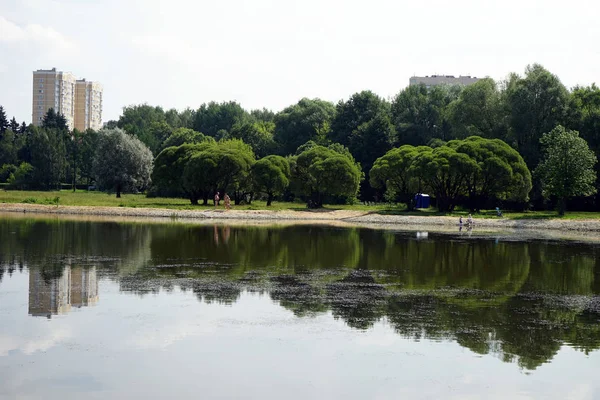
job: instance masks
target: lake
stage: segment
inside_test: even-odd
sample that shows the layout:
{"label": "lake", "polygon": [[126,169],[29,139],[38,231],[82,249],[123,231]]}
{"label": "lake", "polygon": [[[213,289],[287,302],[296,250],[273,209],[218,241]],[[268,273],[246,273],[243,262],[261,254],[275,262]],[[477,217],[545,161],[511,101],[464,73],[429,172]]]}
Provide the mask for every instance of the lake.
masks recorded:
{"label": "lake", "polygon": [[592,242],[523,238],[510,234],[444,233],[345,228],[320,225],[254,226],[176,222],[120,222],[12,216],[0,216],[0,399],[258,398],[263,399],[388,399],[491,398],[600,399],[600,245]]}

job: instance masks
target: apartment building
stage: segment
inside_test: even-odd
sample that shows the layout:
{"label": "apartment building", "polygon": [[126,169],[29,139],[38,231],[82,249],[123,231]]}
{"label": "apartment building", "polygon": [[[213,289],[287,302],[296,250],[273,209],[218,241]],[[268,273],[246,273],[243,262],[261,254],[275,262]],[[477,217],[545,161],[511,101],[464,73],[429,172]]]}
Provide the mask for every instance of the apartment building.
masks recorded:
{"label": "apartment building", "polygon": [[58,71],[54,68],[50,70],[38,70],[33,72],[33,90],[32,113],[32,123],[37,126],[42,124],[43,118],[50,108],[64,115],[71,130],[74,126],[74,114],[75,92],[76,79],[74,75],[68,72]]}
{"label": "apartment building", "polygon": [[429,88],[433,86],[442,85],[460,85],[467,86],[476,82],[480,80],[480,78],[469,76],[462,76],[456,77],[452,75],[432,75],[423,77],[415,76],[411,77],[409,81],[410,86],[416,85],[423,84]]}
{"label": "apartment building", "polygon": [[89,129],[97,130],[102,128],[102,99],[103,89],[101,85],[97,82],[86,81],[84,78],[76,81],[75,104],[75,129],[82,131]]}
{"label": "apartment building", "polygon": [[101,85],[97,82],[86,81],[85,79],[77,80],[75,76],[68,72],[57,71],[55,67],[49,70],[38,70],[33,72],[32,123],[38,127],[42,124],[44,116],[50,108],[65,116],[69,129],[77,129],[82,131],[89,128],[98,129],[102,128],[102,98],[103,90]]}

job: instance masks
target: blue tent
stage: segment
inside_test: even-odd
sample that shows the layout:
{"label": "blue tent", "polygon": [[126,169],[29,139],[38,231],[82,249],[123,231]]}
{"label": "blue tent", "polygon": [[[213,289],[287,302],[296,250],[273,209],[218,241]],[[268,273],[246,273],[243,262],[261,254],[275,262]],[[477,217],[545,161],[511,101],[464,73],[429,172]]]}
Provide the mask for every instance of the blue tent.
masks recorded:
{"label": "blue tent", "polygon": [[422,194],[420,193],[416,195],[415,196],[415,208],[429,208],[430,204],[430,196],[426,194]]}

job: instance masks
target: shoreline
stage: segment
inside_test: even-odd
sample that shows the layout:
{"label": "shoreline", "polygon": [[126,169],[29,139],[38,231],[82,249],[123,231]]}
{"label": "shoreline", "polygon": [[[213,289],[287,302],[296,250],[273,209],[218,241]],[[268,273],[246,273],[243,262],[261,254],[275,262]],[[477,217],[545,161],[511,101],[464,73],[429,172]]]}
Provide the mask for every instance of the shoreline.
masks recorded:
{"label": "shoreline", "polygon": [[[281,210],[277,211],[267,210],[232,210],[226,211],[222,209],[214,210],[178,210],[158,208],[107,207],[103,206],[60,206],[18,203],[0,203],[0,212],[4,213],[73,215],[107,217],[123,217],[198,220],[227,220],[250,221],[274,221],[337,223],[342,222],[349,225],[388,225],[398,228],[411,228],[422,226],[459,229],[457,217],[435,216],[418,216],[384,215],[362,211],[342,210],[309,210],[303,211]],[[491,228],[497,230],[547,230],[581,232],[600,232],[600,220],[527,219],[475,218],[473,228]]]}

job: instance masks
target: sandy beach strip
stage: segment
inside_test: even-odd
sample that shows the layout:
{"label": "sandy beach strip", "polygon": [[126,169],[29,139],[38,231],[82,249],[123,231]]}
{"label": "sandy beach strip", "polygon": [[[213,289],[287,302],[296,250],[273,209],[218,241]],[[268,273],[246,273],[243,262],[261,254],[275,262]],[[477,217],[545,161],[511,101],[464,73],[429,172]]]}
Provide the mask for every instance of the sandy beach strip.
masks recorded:
{"label": "sandy beach strip", "polygon": [[[61,206],[14,203],[0,203],[0,212],[25,214],[29,213],[42,214],[75,215],[119,217],[158,218],[182,219],[186,220],[207,219],[249,221],[272,221],[325,222],[329,223],[340,222],[344,225],[390,225],[398,228],[426,226],[451,229],[458,228],[458,221],[457,217],[384,215],[362,211],[344,210],[309,210],[303,211],[281,210],[274,211],[268,210],[232,210],[226,211],[222,209],[182,210],[155,208],[136,208],[92,206]],[[519,230],[523,229],[592,232],[600,232],[600,220],[535,219],[525,219],[515,220],[504,218],[476,218],[474,222],[474,227],[489,228],[496,230]]]}

